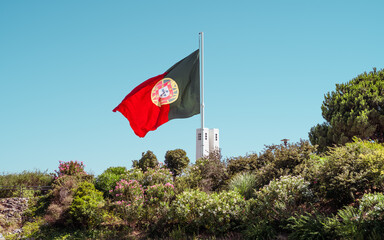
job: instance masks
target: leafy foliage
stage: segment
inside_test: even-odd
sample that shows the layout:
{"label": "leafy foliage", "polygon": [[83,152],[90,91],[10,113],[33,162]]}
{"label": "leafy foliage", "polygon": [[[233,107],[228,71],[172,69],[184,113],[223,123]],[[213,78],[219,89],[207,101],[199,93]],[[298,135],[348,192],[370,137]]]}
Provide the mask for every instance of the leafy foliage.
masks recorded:
{"label": "leafy foliage", "polygon": [[228,175],[226,169],[225,163],[221,161],[221,155],[219,151],[214,151],[216,152],[211,152],[209,156],[202,158],[196,160],[195,164],[189,166],[184,170],[183,175],[175,177],[175,188],[176,193],[180,193],[187,189],[198,189],[202,190],[206,192],[217,191],[224,188],[228,179]]}
{"label": "leafy foliage", "polygon": [[165,230],[170,226],[168,217],[170,209],[170,204],[174,197],[175,196],[174,187],[170,182],[165,184],[161,183],[156,185],[148,186],[145,190],[145,197],[144,212],[142,220],[142,224],[149,230],[152,235],[154,234],[158,236],[164,235]]}
{"label": "leafy foliage", "polygon": [[111,167],[107,169],[104,172],[98,176],[97,177],[95,181],[95,186],[98,190],[102,191],[105,197],[111,197],[109,193],[109,190],[113,188],[119,180],[121,180],[126,172],[126,168],[124,167]]}
{"label": "leafy foliage", "polygon": [[170,169],[174,176],[180,175],[184,169],[188,166],[190,160],[189,159],[187,156],[185,151],[181,149],[177,149],[175,150],[171,150],[166,152],[165,159],[165,165]]}
{"label": "leafy foliage", "polygon": [[143,178],[144,178],[144,174],[142,170],[139,168],[134,168],[127,170],[122,178],[129,180],[136,180],[140,182],[142,182]]}
{"label": "leafy foliage", "polygon": [[259,156],[258,161],[260,167],[256,170],[254,172],[257,177],[257,188],[260,188],[268,184],[271,180],[279,178],[280,176],[289,175],[299,175],[302,169],[304,163],[313,155],[316,150],[316,148],[310,145],[309,141],[300,140],[300,142],[292,144],[287,144],[273,145],[267,146]]}
{"label": "leafy foliage", "polygon": [[118,214],[124,219],[131,222],[137,222],[140,218],[142,213],[144,202],[144,190],[142,185],[136,180],[130,180],[122,179],[116,184],[115,188],[110,190],[110,193],[114,196],[113,203],[116,207]]}
{"label": "leafy foliage", "polygon": [[252,155],[241,156],[229,158],[226,160],[227,166],[227,171],[230,177],[231,177],[239,173],[246,172],[250,172],[255,170],[259,168],[260,166],[257,154],[250,154]]}
{"label": "leafy foliage", "polygon": [[98,226],[102,221],[102,213],[101,209],[104,204],[103,193],[95,189],[95,186],[91,183],[87,182],[83,182],[79,184],[74,195],[73,200],[70,206],[69,211],[70,216],[72,224],[76,225],[78,224],[87,228],[94,227]]}
{"label": "leafy foliage", "polygon": [[242,218],[246,204],[246,202],[241,195],[233,191],[208,194],[198,190],[187,190],[177,196],[171,207],[173,215],[172,216],[176,223],[187,228],[187,232],[197,233],[200,231],[205,230],[215,234],[222,233],[234,228],[242,219]]}
{"label": "leafy foliage", "polygon": [[315,148],[305,141],[293,144],[267,146],[262,153],[227,159],[226,163],[221,161],[221,153],[217,152],[186,167],[179,176],[168,168],[158,164],[153,167],[146,167],[144,172],[140,167],[127,170],[123,167],[110,167],[94,181],[99,189],[109,189],[107,194],[102,195],[93,184],[93,176],[87,174],[82,170],[71,170],[60,163],[58,174],[52,185],[53,189],[48,195],[30,200],[30,210],[24,214],[25,232],[19,235],[11,235],[10,239],[27,237],[38,239],[145,239],[171,238],[176,239],[203,238],[231,236],[235,239],[273,239],[288,237],[292,239],[380,239],[384,234],[384,161],[384,145],[374,142],[356,139],[352,143],[332,148],[326,153],[318,155]]}
{"label": "leafy foliage", "polygon": [[49,194],[49,198],[50,202],[45,215],[45,219],[48,223],[52,224],[63,225],[67,225],[68,221],[70,217],[69,213],[69,209],[72,203],[74,194],[79,184],[86,181],[93,182],[93,176],[86,173],[83,168],[84,167],[83,163],[73,162],[74,161],[66,162],[61,162],[60,160],[59,171],[56,171],[57,176],[54,181],[52,185],[53,189]]}
{"label": "leafy foliage", "polygon": [[336,90],[326,94],[322,106],[322,115],[326,121],[326,123],[312,127],[308,135],[312,144],[319,145],[319,150],[324,151],[330,146],[334,144],[344,144],[351,141],[355,136],[364,140],[376,140],[379,142],[384,142],[384,70],[377,71],[374,67],[372,72],[362,74],[344,84],[336,84]]}
{"label": "leafy foliage", "polygon": [[318,240],[335,239],[336,234],[335,230],[338,223],[337,219],[330,217],[323,216],[321,213],[312,214],[308,213],[302,214],[304,215],[293,216],[288,219],[289,224],[285,227],[292,232],[289,235],[289,239],[296,240]]}
{"label": "leafy foliage", "polygon": [[338,215],[341,219],[341,221],[337,227],[337,231],[339,235],[343,238],[348,239],[380,239],[384,234],[384,196],[381,192],[376,194],[365,194],[361,200],[358,208],[352,206],[348,206],[343,209],[339,210]]}
{"label": "leafy foliage", "polygon": [[[48,171],[42,172],[38,170],[34,171],[24,171],[20,173],[7,173],[9,174],[3,173],[0,177],[0,186],[15,186],[23,188],[23,193],[26,186],[49,186],[53,183],[54,178],[53,174],[46,173]],[[0,193],[0,198],[4,198],[16,196],[20,196],[20,192],[15,193],[13,190],[2,190]],[[40,195],[41,192],[37,191],[33,191],[33,195]]]}
{"label": "leafy foliage", "polygon": [[257,216],[266,219],[281,221],[288,218],[293,214],[301,210],[300,206],[308,200],[313,199],[313,193],[309,187],[309,182],[305,181],[303,177],[297,176],[283,176],[276,180],[273,180],[267,185],[258,191],[255,192],[255,199],[250,201],[254,207],[253,211],[257,212]]}
{"label": "leafy foliage", "polygon": [[282,176],[278,179],[270,181],[270,183],[258,191],[255,192],[255,198],[249,200],[249,207],[246,211],[247,215],[245,227],[245,235],[251,239],[275,239],[275,234],[282,231],[282,227],[288,218],[304,211],[304,207],[307,200],[313,200],[313,194],[309,187],[309,183],[299,176],[289,176]]}
{"label": "leafy foliage", "polygon": [[146,172],[143,173],[143,176],[140,182],[145,187],[151,186],[157,184],[165,184],[171,182],[172,182],[172,172],[170,172],[170,170],[166,168],[162,168],[158,166],[153,168],[148,168]]}
{"label": "leafy foliage", "polygon": [[68,214],[69,208],[73,200],[74,191],[78,185],[83,180],[77,176],[65,175],[56,179],[53,185],[53,188],[50,194],[51,195],[50,199],[50,203],[47,209],[45,217],[46,221],[51,224],[65,225],[69,216]]}
{"label": "leafy foliage", "polygon": [[82,174],[86,174],[86,172],[84,170],[85,164],[84,166],[83,162],[74,161],[62,162],[64,161],[59,161],[59,169],[58,171],[56,170],[57,177],[60,177],[66,175],[73,175]]}
{"label": "leafy foliage", "polygon": [[138,168],[139,168],[144,172],[149,168],[153,168],[157,166],[158,166],[159,163],[156,156],[153,152],[148,150],[145,154],[143,151],[141,159],[137,161],[133,161],[133,167]]}
{"label": "leafy foliage", "polygon": [[195,167],[197,167],[199,173],[201,178],[199,184],[201,189],[208,192],[213,191],[217,191],[221,189],[226,183],[228,179],[228,175],[226,169],[225,163],[221,161],[221,154],[218,150],[210,153],[208,157],[203,158],[196,161]]}
{"label": "leafy foliage", "polygon": [[313,183],[313,186],[316,191],[329,199],[333,200],[341,206],[351,203],[366,191],[384,191],[384,146],[380,144],[356,139],[353,143],[347,143],[345,146],[333,148],[322,157],[316,157],[311,160],[303,173],[306,178]]}

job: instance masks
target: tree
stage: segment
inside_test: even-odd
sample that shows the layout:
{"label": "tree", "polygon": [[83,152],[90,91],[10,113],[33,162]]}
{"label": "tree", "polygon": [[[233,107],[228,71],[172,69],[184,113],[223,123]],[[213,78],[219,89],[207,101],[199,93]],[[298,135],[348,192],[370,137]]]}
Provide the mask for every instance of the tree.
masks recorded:
{"label": "tree", "polygon": [[309,138],[312,144],[317,145],[320,152],[327,150],[327,147],[337,144],[343,145],[348,142],[351,142],[355,136],[364,140],[375,140],[379,142],[384,142],[384,70],[376,71],[375,67],[372,72],[362,74],[348,82],[344,84],[336,84],[336,90],[326,94],[322,106],[322,115],[326,122],[312,127],[309,133]]}
{"label": "tree", "polygon": [[171,150],[166,152],[165,157],[165,165],[170,169],[173,174],[174,177],[181,174],[184,168],[185,169],[187,167],[190,161],[188,157],[187,156],[185,151],[181,149],[174,149],[176,150]]}
{"label": "tree", "polygon": [[159,165],[156,155],[153,152],[148,150],[145,154],[143,151],[141,159],[137,161],[138,160],[134,160],[133,163],[133,167],[135,168],[139,168],[144,172],[149,168],[153,168]]}

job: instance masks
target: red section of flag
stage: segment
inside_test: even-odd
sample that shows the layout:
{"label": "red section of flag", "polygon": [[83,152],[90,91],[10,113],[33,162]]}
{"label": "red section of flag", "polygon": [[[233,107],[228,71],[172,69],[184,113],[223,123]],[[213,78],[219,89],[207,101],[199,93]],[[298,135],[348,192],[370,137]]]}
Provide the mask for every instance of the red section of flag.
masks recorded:
{"label": "red section of flag", "polygon": [[170,107],[169,105],[161,105],[161,107],[154,104],[151,99],[151,92],[153,88],[158,81],[162,80],[167,73],[165,73],[149,79],[142,83],[130,92],[118,106],[113,110],[114,112],[119,111],[129,120],[131,127],[137,136],[142,137],[146,135],[148,131],[152,131],[157,129],[160,126],[168,121],[168,115]]}

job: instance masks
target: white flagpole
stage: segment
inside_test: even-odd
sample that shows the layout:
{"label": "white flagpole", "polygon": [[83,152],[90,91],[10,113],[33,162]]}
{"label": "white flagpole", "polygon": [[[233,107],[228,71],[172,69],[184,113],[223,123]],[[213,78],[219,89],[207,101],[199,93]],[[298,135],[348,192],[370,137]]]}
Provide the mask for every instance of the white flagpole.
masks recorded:
{"label": "white flagpole", "polygon": [[[204,42],[204,37],[203,32],[201,32],[199,33],[200,37],[199,39],[200,57],[200,75],[201,93],[201,104],[200,108],[201,116],[201,127],[203,130],[204,126],[204,45],[203,40]],[[203,140],[202,142],[204,142]]]}

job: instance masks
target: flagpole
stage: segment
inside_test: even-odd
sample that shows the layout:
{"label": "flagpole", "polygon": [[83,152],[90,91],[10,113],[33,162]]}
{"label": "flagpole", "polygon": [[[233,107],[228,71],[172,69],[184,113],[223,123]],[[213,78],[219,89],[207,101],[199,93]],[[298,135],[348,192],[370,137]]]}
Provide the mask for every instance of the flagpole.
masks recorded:
{"label": "flagpole", "polygon": [[201,93],[201,104],[200,108],[201,116],[201,127],[203,130],[204,126],[204,42],[203,44],[204,38],[204,33],[202,32],[199,33],[200,39],[199,37],[200,59],[200,75]]}

